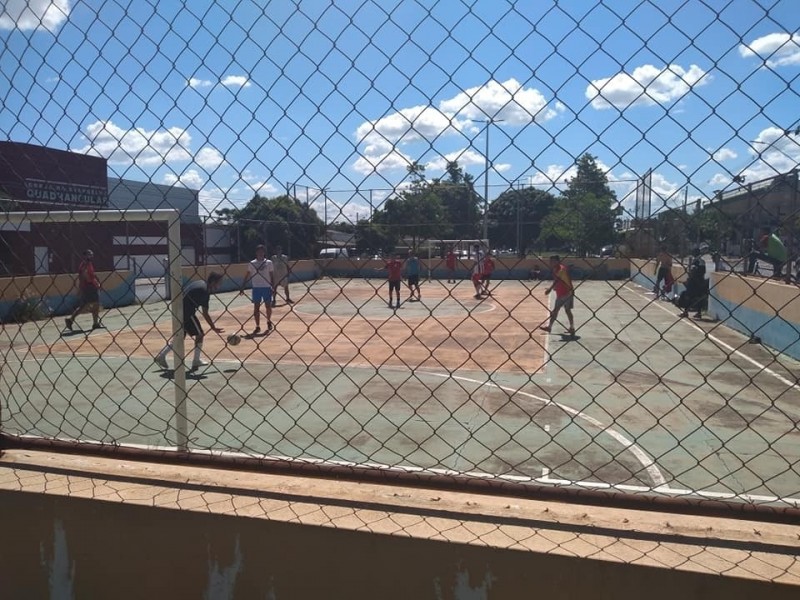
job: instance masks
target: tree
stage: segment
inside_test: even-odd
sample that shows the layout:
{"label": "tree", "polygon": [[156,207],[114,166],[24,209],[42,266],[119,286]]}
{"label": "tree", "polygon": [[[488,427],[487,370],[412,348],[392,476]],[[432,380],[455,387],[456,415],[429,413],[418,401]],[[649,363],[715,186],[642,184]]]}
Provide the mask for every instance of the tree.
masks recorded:
{"label": "tree", "polygon": [[477,236],[479,220],[479,198],[474,187],[474,177],[468,173],[465,173],[456,161],[448,161],[446,168],[446,178],[434,181],[430,185],[430,191],[439,197],[445,210],[445,220],[451,224],[441,233],[440,238],[451,237],[458,239],[472,239]]}
{"label": "tree", "polygon": [[295,198],[285,195],[270,199],[256,195],[241,209],[222,209],[217,211],[217,215],[227,222],[237,227],[237,232],[234,237],[237,255],[241,258],[253,256],[257,245],[264,244],[270,247],[280,245],[295,258],[309,258],[313,256],[314,245],[324,230],[324,225],[317,215],[316,211]]}
{"label": "tree", "polygon": [[615,223],[621,212],[615,193],[609,188],[606,174],[598,167],[595,157],[587,153],[578,159],[576,175],[568,180],[567,188],[556,202],[554,209],[544,220],[539,239],[550,247],[573,251],[584,257],[588,252],[599,250],[602,246],[613,242],[616,238]]}
{"label": "tree", "polygon": [[539,238],[543,221],[553,208],[556,199],[550,193],[531,187],[518,189],[511,189],[504,192],[491,203],[488,210],[489,230],[489,236],[497,244],[499,240],[503,240],[501,245],[518,247],[524,257],[527,248]]}

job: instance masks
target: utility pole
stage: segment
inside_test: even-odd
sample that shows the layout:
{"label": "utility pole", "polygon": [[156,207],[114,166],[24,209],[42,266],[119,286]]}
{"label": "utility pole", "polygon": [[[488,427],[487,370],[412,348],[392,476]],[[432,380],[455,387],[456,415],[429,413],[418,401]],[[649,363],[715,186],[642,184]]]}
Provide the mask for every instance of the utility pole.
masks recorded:
{"label": "utility pole", "polygon": [[486,166],[484,177],[484,199],[483,222],[483,239],[488,239],[488,190],[489,186],[488,181],[489,175],[489,171],[493,164],[489,157],[490,146],[489,142],[490,138],[490,126],[494,123],[499,123],[505,121],[502,119],[498,119],[491,117],[487,119],[473,120],[471,122],[486,123],[485,132],[486,140],[484,157]]}

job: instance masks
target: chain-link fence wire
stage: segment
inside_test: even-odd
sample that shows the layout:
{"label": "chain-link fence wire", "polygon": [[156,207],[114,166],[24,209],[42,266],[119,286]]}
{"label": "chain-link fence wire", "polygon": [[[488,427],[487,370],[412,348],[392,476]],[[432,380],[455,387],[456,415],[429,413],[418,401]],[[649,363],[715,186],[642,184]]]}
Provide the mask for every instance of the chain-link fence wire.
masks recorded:
{"label": "chain-link fence wire", "polygon": [[[64,456],[57,468],[24,451],[10,451],[0,470],[0,489],[126,504],[209,513],[416,539],[573,557],[663,568],[673,571],[721,575],[753,581],[795,585],[798,577],[797,526],[726,519],[699,520],[691,515],[655,513],[633,515],[632,511],[608,509],[587,513],[579,506],[490,497],[438,490],[410,489],[363,484],[345,493],[330,482],[311,483],[298,494],[294,485],[276,486],[282,478],[251,473],[234,474],[226,481],[210,479],[207,469],[170,465],[142,465],[126,460],[124,470],[111,468],[101,459],[88,463],[85,457]],[[286,584],[277,575],[274,580],[276,588]]]}
{"label": "chain-link fence wire", "polygon": [[[2,429],[7,442],[38,438],[200,452],[233,459],[266,457],[299,468],[385,474],[594,493],[794,510],[800,497],[797,448],[798,289],[794,284],[798,198],[795,40],[791,2],[595,4],[591,6],[395,3],[269,5],[123,6],[6,9],[3,22],[4,107],[1,175],[4,210],[32,215],[53,209],[116,211],[115,221],[7,220],[0,231],[4,312]],[[180,249],[160,222],[131,222],[124,210],[176,209],[181,215]],[[168,269],[181,260],[188,304],[169,301]],[[173,357],[169,343],[196,331],[183,357]],[[190,370],[184,395],[173,369],[183,358]],[[91,310],[98,285],[102,312],[84,317],[78,309]],[[171,327],[180,305],[189,316]]]}

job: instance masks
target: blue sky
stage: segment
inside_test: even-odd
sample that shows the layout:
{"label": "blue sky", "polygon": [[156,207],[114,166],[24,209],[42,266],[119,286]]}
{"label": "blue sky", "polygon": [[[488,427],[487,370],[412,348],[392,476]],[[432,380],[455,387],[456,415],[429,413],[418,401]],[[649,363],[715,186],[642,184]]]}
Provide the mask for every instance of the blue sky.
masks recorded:
{"label": "blue sky", "polygon": [[626,207],[631,208],[632,180],[653,168],[653,204],[682,201],[687,184],[691,201],[732,185],[732,175],[743,174],[748,182],[796,167],[800,155],[800,41],[800,15],[796,0],[590,0],[505,2],[501,0],[447,1],[329,1],[217,2],[6,0],[0,15],[0,138],[105,156],[109,161],[109,175],[199,188],[206,209],[247,202],[255,192],[270,196],[285,192],[287,182],[298,182],[297,196],[314,202],[322,215],[322,187],[327,189],[329,220],[365,215],[394,189],[403,186],[410,160],[426,164],[428,177],[440,177],[446,160],[456,159],[484,190],[486,118],[497,120],[490,127],[490,200],[515,181],[551,187],[570,175],[575,158],[588,151],[597,156]]}

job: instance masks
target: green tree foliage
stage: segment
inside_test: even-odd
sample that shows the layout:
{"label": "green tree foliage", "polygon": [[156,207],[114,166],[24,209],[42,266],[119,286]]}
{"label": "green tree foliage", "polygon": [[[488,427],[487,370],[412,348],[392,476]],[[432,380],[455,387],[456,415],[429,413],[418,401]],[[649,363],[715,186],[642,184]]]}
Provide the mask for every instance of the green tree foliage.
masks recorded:
{"label": "green tree foliage", "polygon": [[425,179],[425,170],[423,166],[415,162],[407,168],[412,182],[408,189],[395,196],[388,199],[379,210],[374,211],[373,223],[382,227],[394,247],[402,238],[410,238],[412,245],[416,247],[422,239],[442,237],[442,232],[449,230],[449,224],[445,217],[446,210],[440,198]]}
{"label": "green tree foliage", "polygon": [[496,245],[517,248],[518,236],[519,231],[519,247],[523,254],[534,245],[535,241],[540,237],[543,221],[552,210],[556,200],[552,194],[532,187],[518,189],[511,189],[504,192],[490,204],[488,211],[489,227],[489,235]]}
{"label": "green tree foliage", "polygon": [[581,256],[597,251],[604,245],[615,241],[616,235],[614,224],[621,212],[615,193],[609,188],[606,174],[598,167],[595,157],[587,153],[578,159],[576,175],[567,182],[568,186],[556,202],[553,210],[544,220],[540,234],[540,239],[547,247],[572,251]]}
{"label": "green tree foliage", "polygon": [[429,184],[429,191],[439,197],[445,210],[445,219],[448,225],[441,233],[440,238],[467,239],[473,239],[477,237],[480,212],[479,206],[480,200],[474,186],[474,177],[468,173],[465,173],[455,160],[447,163],[445,178],[435,180]]}
{"label": "green tree foliage", "polygon": [[270,252],[277,245],[281,245],[284,251],[289,253],[292,258],[313,258],[315,242],[324,234],[324,225],[315,210],[295,198],[285,195],[274,198],[267,198],[257,195],[240,209],[218,209],[217,214],[225,221],[237,227],[238,231],[233,234],[234,242],[239,244],[238,255],[242,258],[254,256],[256,245],[265,244]]}

